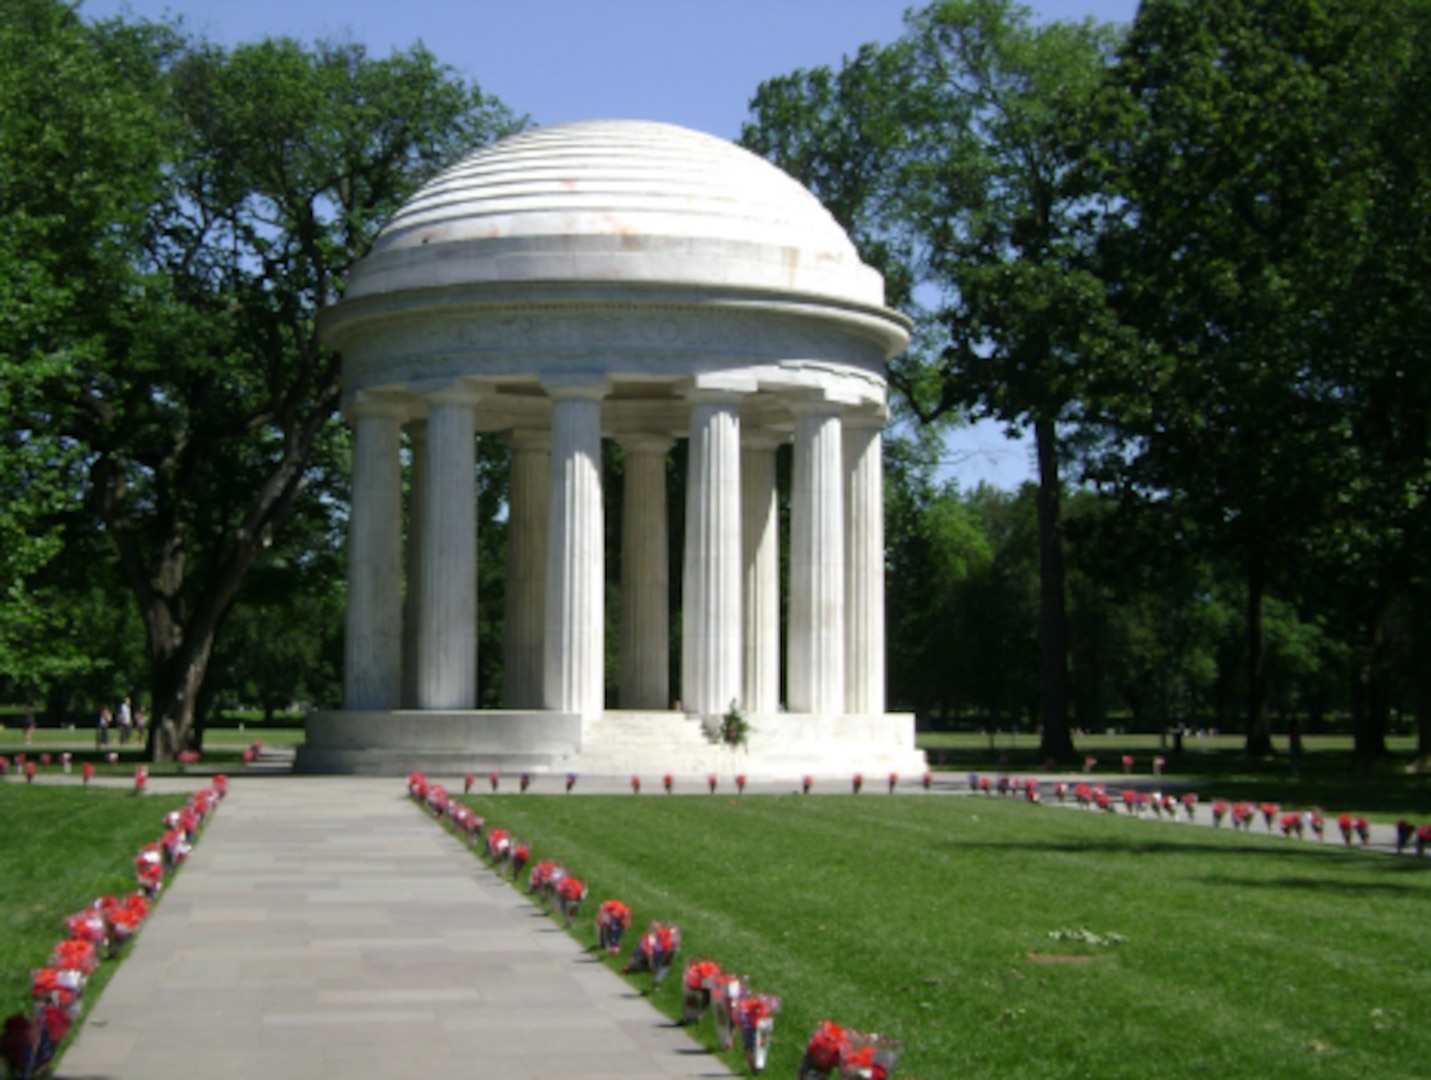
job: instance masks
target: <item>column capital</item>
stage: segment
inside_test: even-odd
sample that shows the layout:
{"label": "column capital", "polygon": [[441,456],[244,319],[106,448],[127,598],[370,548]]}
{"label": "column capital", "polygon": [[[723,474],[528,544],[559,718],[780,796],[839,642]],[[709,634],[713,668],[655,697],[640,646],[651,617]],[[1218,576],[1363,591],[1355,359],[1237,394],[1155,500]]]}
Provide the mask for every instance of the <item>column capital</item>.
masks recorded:
{"label": "column capital", "polygon": [[888,423],[890,412],[887,405],[870,405],[862,407],[850,409],[843,414],[843,423],[846,428],[855,429],[875,429],[882,430]]}
{"label": "column capital", "polygon": [[405,396],[368,392],[364,391],[355,396],[344,408],[345,415],[351,421],[372,418],[392,419],[404,423],[412,417],[414,411],[412,401]]}
{"label": "column capital", "polygon": [[651,433],[630,433],[617,436],[616,440],[623,450],[631,454],[646,453],[663,455],[669,451],[674,444],[674,439],[671,435]]}
{"label": "column capital", "polygon": [[453,383],[434,387],[422,391],[422,397],[429,407],[437,405],[450,405],[474,407],[481,401],[484,395],[481,390],[459,383]]}
{"label": "column capital", "polygon": [[546,373],[541,378],[541,387],[548,397],[556,401],[577,399],[581,400],[600,401],[609,395],[611,388],[609,381],[605,376],[588,372]]}
{"label": "column capital", "polygon": [[510,449],[516,450],[549,451],[552,444],[551,429],[519,428],[514,428],[504,433],[503,440]]}
{"label": "column capital", "polygon": [[845,411],[844,405],[834,401],[822,394],[813,394],[809,396],[792,397],[788,402],[788,406],[792,415],[797,417],[814,415],[821,416],[831,416],[843,418]]}
{"label": "column capital", "polygon": [[773,431],[758,429],[743,428],[741,434],[741,448],[745,450],[774,450],[789,441],[789,437]]}
{"label": "column capital", "polygon": [[681,391],[683,396],[694,404],[707,403],[738,403],[758,389],[757,380],[747,375],[723,372],[697,375]]}

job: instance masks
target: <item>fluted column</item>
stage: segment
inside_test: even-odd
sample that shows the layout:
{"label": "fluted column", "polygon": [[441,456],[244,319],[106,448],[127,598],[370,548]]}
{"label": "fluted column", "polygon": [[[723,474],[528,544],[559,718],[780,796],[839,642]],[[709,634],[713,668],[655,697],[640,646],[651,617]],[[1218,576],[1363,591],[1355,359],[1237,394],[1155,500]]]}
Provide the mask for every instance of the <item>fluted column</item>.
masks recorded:
{"label": "fluted column", "polygon": [[423,548],[421,507],[425,500],[427,464],[427,427],[425,419],[408,424],[407,429],[410,451],[410,464],[407,519],[409,531],[405,548],[406,565],[402,642],[402,708],[417,708],[418,639],[421,566]]}
{"label": "fluted column", "polygon": [[627,709],[667,709],[670,703],[669,654],[670,630],[666,458],[673,441],[669,437],[646,435],[625,437],[621,441],[625,454],[622,536],[621,640],[620,705]]}
{"label": "fluted column", "polygon": [[353,410],[352,491],[347,550],[347,595],[344,682],[344,708],[350,711],[395,709],[400,704],[402,648],[401,528],[402,524],[400,442],[403,411],[393,403],[359,403]]}
{"label": "fluted column", "polygon": [[821,402],[795,404],[794,468],[791,519],[789,662],[789,706],[792,712],[832,714],[844,713],[845,568],[844,564],[843,449],[840,415],[834,405]]}
{"label": "fluted column", "polygon": [[885,600],[882,447],[883,416],[862,415],[847,417],[844,423],[845,494],[846,510],[846,650],[845,712],[857,714],[883,714],[885,707]]}
{"label": "fluted column", "polygon": [[516,431],[509,438],[511,458],[505,593],[504,665],[503,681],[505,702],[508,708],[534,709],[543,707],[543,666],[545,646],[545,598],[551,470],[551,437],[548,431]]}
{"label": "fluted column", "polygon": [[743,706],[754,713],[773,713],[778,709],[780,688],[778,520],[775,453],[778,441],[768,436],[748,436],[742,441],[741,458],[743,593]]}
{"label": "fluted column", "polygon": [[741,523],[739,394],[719,391],[696,391],[691,394],[692,406],[689,446],[683,600],[683,697],[686,711],[701,715],[723,714],[741,697]]}
{"label": "fluted column", "polygon": [[544,663],[544,704],[547,709],[579,714],[588,719],[599,717],[604,705],[604,552],[601,464],[601,400],[608,391],[604,382],[568,385],[558,383],[545,386],[553,402]]}
{"label": "fluted column", "polygon": [[464,710],[476,707],[476,539],[474,407],[476,396],[469,392],[449,389],[429,396],[428,437],[428,466],[420,526],[422,549],[420,560],[417,707],[430,710]]}

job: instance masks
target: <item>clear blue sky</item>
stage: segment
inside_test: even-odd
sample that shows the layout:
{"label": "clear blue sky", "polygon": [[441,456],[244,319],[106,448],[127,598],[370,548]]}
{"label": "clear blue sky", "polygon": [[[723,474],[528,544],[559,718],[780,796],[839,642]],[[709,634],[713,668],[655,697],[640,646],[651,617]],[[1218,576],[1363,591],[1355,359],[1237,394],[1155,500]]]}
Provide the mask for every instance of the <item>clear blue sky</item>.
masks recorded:
{"label": "clear blue sky", "polygon": [[[747,112],[747,104],[761,80],[802,68],[836,64],[868,41],[888,42],[900,34],[908,0],[83,0],[81,11],[92,19],[128,12],[145,18],[180,16],[189,29],[226,45],[280,34],[304,40],[339,38],[361,42],[376,56],[422,41],[442,61],[539,124],[590,118],[624,118],[666,121],[734,139]],[[951,438],[952,473],[967,487],[983,479],[1007,488],[1032,475],[1027,448],[1004,439],[996,425],[982,425]],[[1030,0],[1037,18],[1131,22],[1138,0]]]}

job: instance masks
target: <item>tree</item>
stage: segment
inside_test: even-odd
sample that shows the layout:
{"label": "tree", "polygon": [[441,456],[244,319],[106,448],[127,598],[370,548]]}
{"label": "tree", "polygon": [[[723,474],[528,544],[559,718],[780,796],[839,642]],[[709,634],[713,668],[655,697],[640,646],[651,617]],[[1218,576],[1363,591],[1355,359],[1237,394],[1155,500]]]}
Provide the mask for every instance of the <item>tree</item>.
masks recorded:
{"label": "tree", "polygon": [[[1116,92],[1105,99],[1122,116],[1108,123],[1109,208],[1117,224],[1106,231],[1105,268],[1121,318],[1143,345],[1119,392],[1103,396],[1103,417],[1115,432],[1102,475],[1130,507],[1167,504],[1192,523],[1211,556],[1235,567],[1245,583],[1248,671],[1247,752],[1270,753],[1266,613],[1269,596],[1316,589],[1329,564],[1310,549],[1342,515],[1338,504],[1365,482],[1367,446],[1358,430],[1356,380],[1338,368],[1358,345],[1332,332],[1347,316],[1345,278],[1369,251],[1360,237],[1375,197],[1367,185],[1383,166],[1382,152],[1362,153],[1365,137],[1351,134],[1383,124],[1370,89],[1380,54],[1401,39],[1386,33],[1397,17],[1373,17],[1386,6],[1348,0],[1306,0],[1270,5],[1244,0],[1188,4],[1175,0],[1144,2],[1119,58]],[[1389,577],[1373,568],[1369,548],[1358,546],[1358,621],[1374,639],[1383,616]],[[1378,531],[1384,518],[1362,501],[1359,527]],[[1362,296],[1374,305],[1388,294],[1374,288]]]}
{"label": "tree", "polygon": [[65,518],[83,478],[84,448],[52,422],[57,401],[76,392],[83,369],[102,353],[107,313],[134,280],[129,258],[142,238],[148,197],[163,161],[161,130],[144,84],[113,65],[97,63],[90,37],[71,6],[49,0],[16,0],[0,10],[0,220],[0,414],[12,419],[0,433],[0,673],[29,697],[50,681],[82,678],[104,659],[87,652],[77,641],[79,605],[68,601],[57,583],[57,560],[67,545],[79,547],[87,537]]}
{"label": "tree", "polygon": [[885,50],[869,45],[836,75],[822,68],[763,84],[752,104],[755,118],[743,131],[745,143],[769,155],[823,197],[877,267],[893,262],[906,269],[894,279],[930,309],[909,361],[891,370],[891,381],[915,416],[927,422],[958,413],[995,417],[1014,430],[1033,429],[1038,457],[1042,754],[1067,761],[1075,757],[1068,724],[1066,593],[1062,534],[1060,425],[1077,422],[1100,353],[1111,348],[1118,329],[1106,310],[1101,282],[1091,271],[1093,242],[1078,156],[1118,39],[1113,29],[1088,23],[1034,25],[1028,10],[1004,0],[944,0],[908,17],[905,37]]}
{"label": "tree", "polygon": [[219,631],[251,570],[266,563],[310,484],[331,471],[338,458],[339,359],[319,344],[315,317],[341,294],[344,273],[364,253],[380,225],[418,185],[457,156],[520,125],[505,107],[461,80],[420,47],[377,61],[353,44],[270,41],[224,50],[164,27],[114,22],[85,28],[86,62],[120,73],[125,84],[138,87],[160,145],[146,182],[142,222],[123,246],[124,286],[95,310],[95,343],[61,378],[26,379],[38,399],[20,430],[57,433],[86,463],[82,501],[68,517],[67,527],[101,532],[113,546],[145,623],[154,716],[150,751],[159,758],[187,744]]}

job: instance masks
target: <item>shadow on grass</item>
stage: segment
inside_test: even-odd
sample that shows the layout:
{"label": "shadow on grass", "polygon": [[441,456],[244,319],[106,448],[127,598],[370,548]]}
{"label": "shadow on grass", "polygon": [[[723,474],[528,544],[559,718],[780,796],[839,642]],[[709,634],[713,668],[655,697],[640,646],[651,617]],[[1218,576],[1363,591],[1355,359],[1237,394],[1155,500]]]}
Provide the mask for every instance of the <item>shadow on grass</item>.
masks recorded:
{"label": "shadow on grass", "polygon": [[1326,878],[1284,877],[1261,879],[1227,876],[1216,876],[1202,879],[1205,885],[1217,887],[1247,888],[1345,893],[1349,896],[1401,896],[1424,895],[1425,890],[1411,885],[1388,882],[1355,882],[1330,880]]}
{"label": "shadow on grass", "polygon": [[1158,856],[1215,855],[1292,860],[1322,859],[1327,866],[1354,866],[1358,869],[1371,868],[1378,872],[1421,873],[1431,869],[1431,860],[1418,860],[1408,856],[1395,856],[1390,853],[1288,840],[1285,846],[1237,843],[1166,842],[1156,841],[1128,842],[1115,840],[1067,841],[1051,840],[948,841],[935,845],[935,849],[951,853],[970,850],[1042,852],[1060,854],[1117,854]]}

